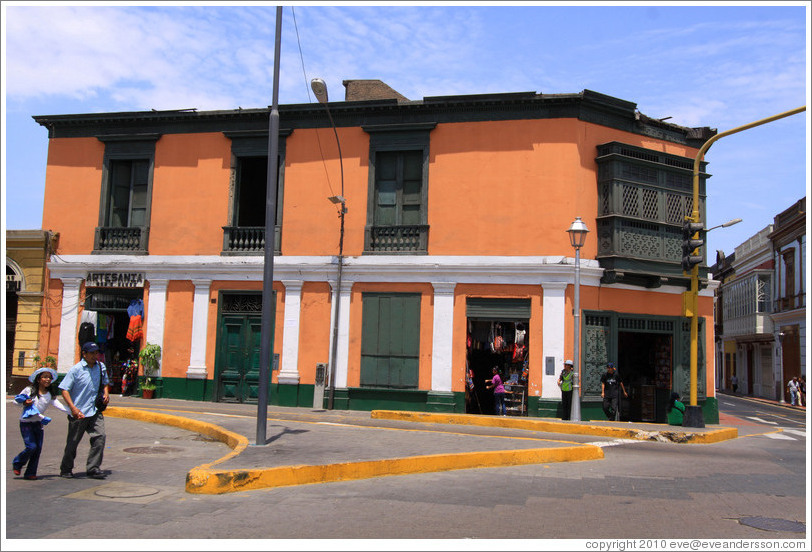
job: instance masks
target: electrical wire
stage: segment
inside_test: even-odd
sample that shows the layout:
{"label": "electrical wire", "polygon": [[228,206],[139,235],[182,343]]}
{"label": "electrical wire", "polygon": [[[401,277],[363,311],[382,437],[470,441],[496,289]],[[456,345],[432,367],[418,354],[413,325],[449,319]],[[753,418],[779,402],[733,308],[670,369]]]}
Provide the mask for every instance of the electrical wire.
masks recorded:
{"label": "electrical wire", "polygon": [[[308,102],[312,103],[309,83],[306,72],[301,43],[298,27],[295,14],[295,10],[293,6],[291,6],[291,11],[293,18],[294,25],[303,73],[304,81],[307,92]],[[319,129],[315,129],[318,147],[326,177],[331,197],[336,195],[332,187],[328,171],[326,166],[326,162],[321,143],[319,133]]]}

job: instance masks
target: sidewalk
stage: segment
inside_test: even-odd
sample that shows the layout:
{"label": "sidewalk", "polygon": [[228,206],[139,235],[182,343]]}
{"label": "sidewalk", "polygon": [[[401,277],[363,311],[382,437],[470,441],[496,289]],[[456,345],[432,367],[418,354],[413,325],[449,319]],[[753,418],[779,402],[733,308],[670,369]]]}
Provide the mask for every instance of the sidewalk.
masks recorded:
{"label": "sidewalk", "polygon": [[[694,444],[711,443],[739,436],[736,427],[710,426],[703,428],[688,428],[654,424],[599,421],[577,422],[538,418],[390,411],[334,411],[268,406],[264,445],[257,445],[257,406],[251,405],[113,396],[105,414],[108,436],[104,467],[143,466],[145,474],[127,473],[130,478],[145,484],[150,481],[149,468],[154,456],[172,457],[172,446],[165,446],[165,439],[151,440],[153,435],[172,434],[186,443],[199,434],[195,446],[184,447],[184,463],[177,463],[174,479],[185,478],[185,491],[195,494],[217,494],[264,488],[462,469],[603,459],[603,449],[592,439],[653,441]],[[66,427],[65,418],[59,414],[47,428],[45,453],[51,460],[41,463],[41,473],[58,462]],[[8,465],[18,448],[17,407],[8,396],[6,429],[10,444],[6,460]],[[133,451],[140,452],[137,463],[132,463]],[[82,451],[77,456],[77,470],[81,465]]]}
{"label": "sidewalk", "polygon": [[782,402],[759,397],[754,397],[726,390],[716,389],[717,396],[724,395],[736,397],[742,399],[778,406],[804,411],[806,410],[806,405],[802,406],[794,406],[787,402]]}
{"label": "sidewalk", "polygon": [[262,488],[447,470],[600,459],[604,457],[601,447],[588,443],[578,443],[567,439],[576,436],[699,444],[716,442],[737,437],[737,429],[728,427],[687,428],[655,424],[598,421],[578,422],[533,418],[390,411],[332,411],[269,406],[266,425],[266,445],[256,445],[257,429],[256,406],[222,403],[202,403],[169,399],[144,400],[132,397],[114,397],[105,416],[168,425],[198,433],[227,444],[232,451],[221,458],[213,458],[189,471],[186,476],[186,491],[197,494],[217,494]]}

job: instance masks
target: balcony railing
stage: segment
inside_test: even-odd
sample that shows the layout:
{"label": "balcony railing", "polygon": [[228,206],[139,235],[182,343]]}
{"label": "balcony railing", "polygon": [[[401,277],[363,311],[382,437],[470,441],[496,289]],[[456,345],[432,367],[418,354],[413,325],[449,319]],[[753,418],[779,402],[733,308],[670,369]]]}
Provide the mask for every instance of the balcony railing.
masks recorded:
{"label": "balcony railing", "polygon": [[[264,253],[265,241],[265,227],[253,226],[224,226],[223,251],[223,255],[257,255]],[[275,226],[274,249],[275,254],[279,254],[280,250],[281,234],[281,226]]]}
{"label": "balcony railing", "polygon": [[426,253],[429,225],[402,225],[400,226],[373,226],[367,227],[367,245],[365,253],[374,254]]}
{"label": "balcony railing", "polygon": [[147,254],[149,227],[137,226],[135,227],[96,227],[94,246],[94,253],[110,253]]}

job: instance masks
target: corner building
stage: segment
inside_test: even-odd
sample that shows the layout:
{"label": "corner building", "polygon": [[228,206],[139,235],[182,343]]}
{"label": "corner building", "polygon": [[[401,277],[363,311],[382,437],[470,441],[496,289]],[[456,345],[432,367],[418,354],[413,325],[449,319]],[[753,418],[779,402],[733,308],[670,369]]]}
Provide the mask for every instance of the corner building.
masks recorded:
{"label": "corner building", "polygon": [[[661,422],[670,389],[689,396],[689,320],[682,315],[682,294],[689,284],[681,269],[682,221],[692,211],[692,157],[714,130],[685,128],[646,117],[632,103],[587,90],[574,94],[515,93],[406,99],[379,81],[344,81],[346,100],[328,104],[339,135],[341,156],[323,104],[280,105],[279,180],[274,247],[275,320],[271,404],[322,408],[316,376],[333,372],[331,354],[336,349],[334,409],[384,409],[492,414],[494,401],[484,382],[498,365],[509,382],[509,415],[560,417],[560,391],[556,382],[564,360],[573,355],[575,255],[566,230],[580,216],[591,230],[581,251],[582,419],[602,419],[599,381],[607,361],[614,361],[632,394],[621,410],[624,419]],[[43,323],[43,348],[57,354],[61,373],[78,360],[81,325],[93,322],[102,329],[106,362],[114,371],[147,342],[163,346],[159,396],[208,401],[257,401],[269,114],[268,108],[201,112],[195,110],[43,116],[34,118],[50,132],[43,227],[60,233],[59,249],[49,262],[49,299],[62,313]],[[705,351],[713,351],[712,287],[704,278],[700,296],[699,397],[707,423],[718,421],[712,368],[707,370]],[[346,201],[341,284],[338,280],[340,209],[327,198],[342,194]],[[142,334],[131,331],[133,305],[142,307]],[[699,209],[704,221],[705,172],[702,166]]]}

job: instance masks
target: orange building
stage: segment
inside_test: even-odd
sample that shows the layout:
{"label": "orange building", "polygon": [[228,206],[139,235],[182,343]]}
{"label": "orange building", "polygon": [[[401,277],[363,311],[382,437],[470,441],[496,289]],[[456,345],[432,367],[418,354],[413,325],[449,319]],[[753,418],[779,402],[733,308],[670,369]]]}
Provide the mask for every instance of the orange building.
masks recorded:
{"label": "orange building", "polygon": [[[600,378],[608,361],[615,362],[630,394],[622,409],[622,418],[661,422],[670,390],[689,396],[689,322],[682,315],[682,294],[688,282],[681,269],[682,222],[692,208],[691,168],[698,148],[714,131],[687,128],[645,117],[631,103],[587,90],[576,94],[520,93],[405,99],[378,81],[345,81],[347,100],[329,104],[341,150],[323,104],[280,105],[279,170],[274,248],[275,315],[271,403],[280,405],[353,409],[381,408],[492,414],[493,396],[484,383],[496,365],[508,382],[508,414],[560,417],[561,391],[556,383],[565,359],[573,356],[575,253],[566,230],[580,216],[590,230],[580,254],[580,369],[583,419],[601,419]],[[203,112],[191,110],[44,116],[34,118],[50,132],[43,227],[60,234],[59,249],[48,264],[50,301],[62,314],[43,321],[43,348],[57,356],[61,372],[78,360],[80,340],[97,339],[115,376],[146,342],[162,345],[161,396],[212,401],[256,402],[258,392],[261,294],[263,283],[269,108]],[[706,351],[713,351],[712,288],[700,293],[699,401],[708,422],[718,420],[712,369],[706,369]],[[704,221],[705,172],[700,177],[700,212]],[[387,96],[363,96],[377,85]],[[141,317],[143,336],[132,327],[136,315]],[[346,208],[341,234],[341,198]]]}

